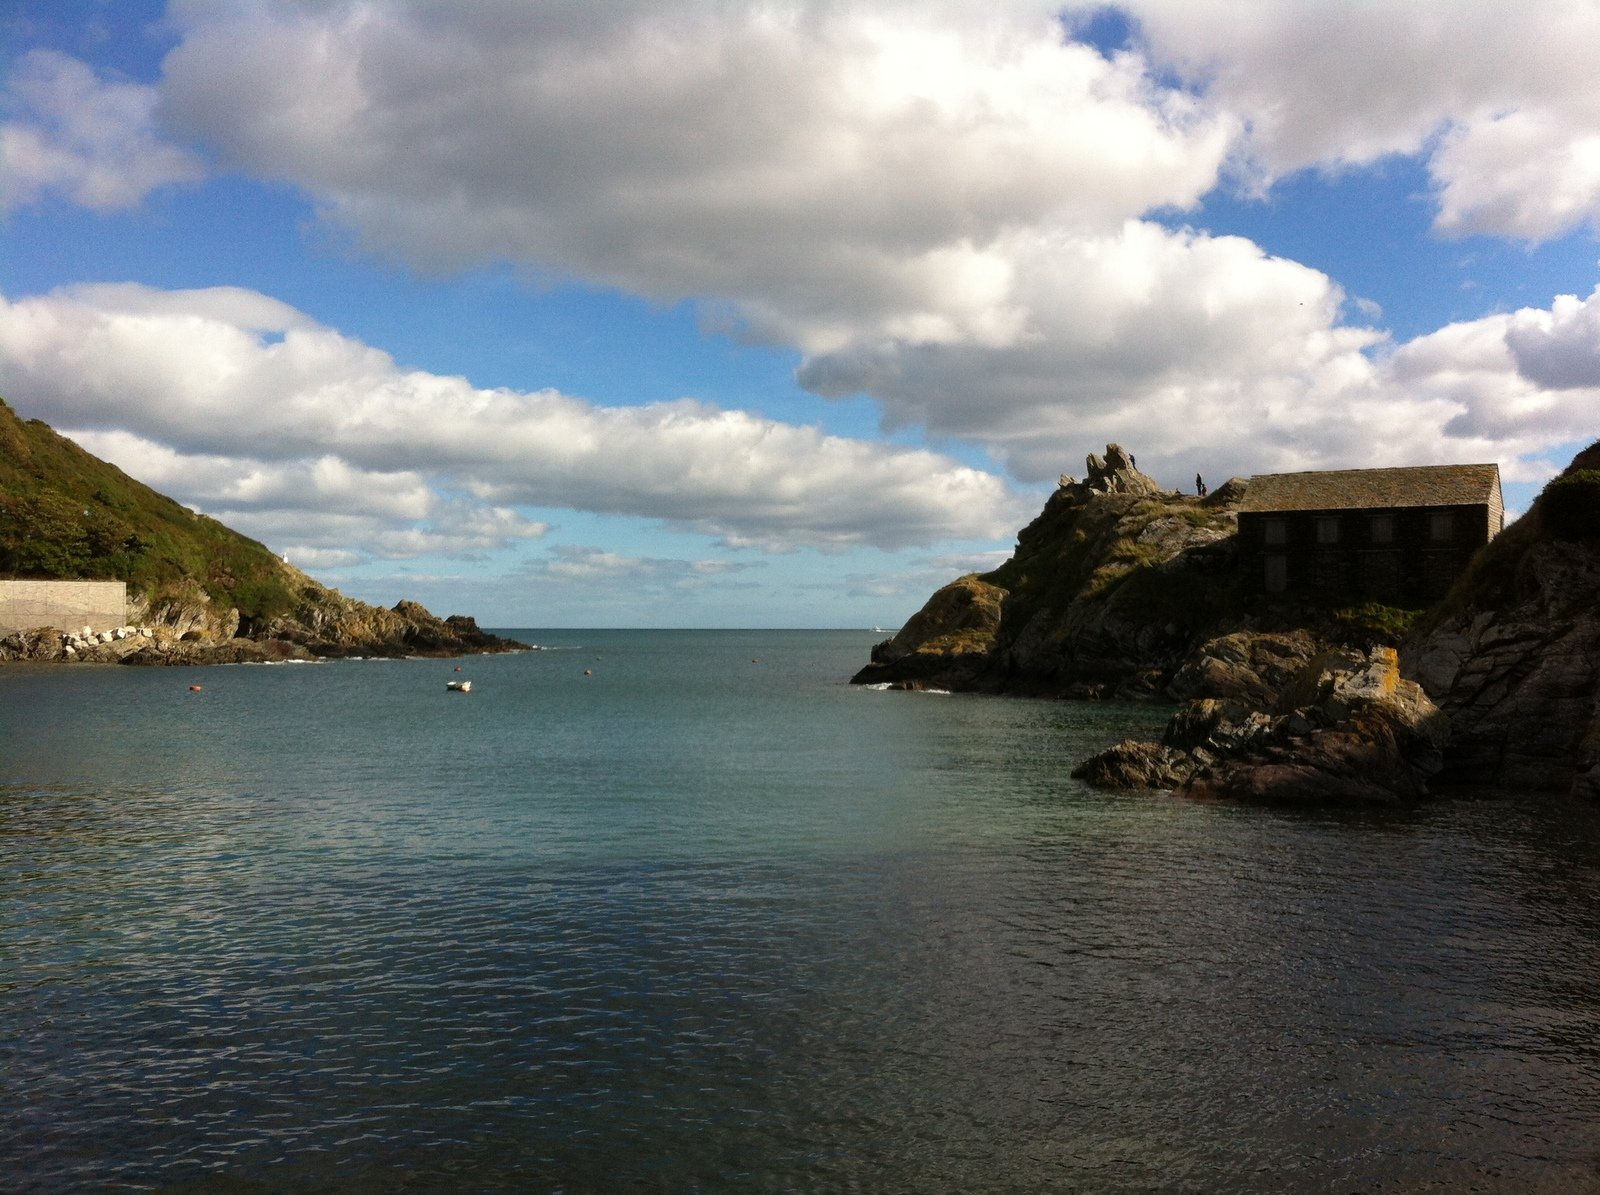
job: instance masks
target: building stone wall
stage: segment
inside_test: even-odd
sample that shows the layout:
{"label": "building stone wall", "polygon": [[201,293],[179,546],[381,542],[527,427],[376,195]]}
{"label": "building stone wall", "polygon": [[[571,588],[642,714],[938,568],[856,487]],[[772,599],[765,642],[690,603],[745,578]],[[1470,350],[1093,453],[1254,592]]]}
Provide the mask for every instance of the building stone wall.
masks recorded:
{"label": "building stone wall", "polygon": [[1490,503],[1449,506],[1239,512],[1238,555],[1246,583],[1254,590],[1270,593],[1318,593],[1325,597],[1362,598],[1416,609],[1437,602],[1499,529],[1499,513]]}
{"label": "building stone wall", "polygon": [[123,626],[126,619],[126,584],[121,581],[76,581],[0,580],[0,636],[49,626],[76,632],[86,626],[97,632]]}

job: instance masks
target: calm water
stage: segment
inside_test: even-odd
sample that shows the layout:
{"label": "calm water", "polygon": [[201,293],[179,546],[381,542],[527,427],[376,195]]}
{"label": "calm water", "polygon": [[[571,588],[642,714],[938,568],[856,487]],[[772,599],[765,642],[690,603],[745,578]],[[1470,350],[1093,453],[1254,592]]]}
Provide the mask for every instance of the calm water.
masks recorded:
{"label": "calm water", "polygon": [[472,695],[446,694],[450,663],[424,661],[198,669],[0,668],[0,1189],[707,1191],[1600,1190],[1600,818],[1590,807],[1481,800],[1380,815],[1293,814],[1091,792],[1066,775],[1082,755],[1160,723],[1161,711],[870,691],[843,685],[877,636],[863,632],[527,632],[560,650],[467,660]]}

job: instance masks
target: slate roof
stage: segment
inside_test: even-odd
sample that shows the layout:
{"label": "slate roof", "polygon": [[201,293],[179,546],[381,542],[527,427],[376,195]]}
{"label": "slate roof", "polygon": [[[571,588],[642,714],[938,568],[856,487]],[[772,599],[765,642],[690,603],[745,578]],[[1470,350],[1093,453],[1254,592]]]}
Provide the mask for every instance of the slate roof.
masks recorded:
{"label": "slate roof", "polygon": [[1500,488],[1497,464],[1467,464],[1256,475],[1251,478],[1240,512],[1272,512],[1429,507],[1494,504]]}

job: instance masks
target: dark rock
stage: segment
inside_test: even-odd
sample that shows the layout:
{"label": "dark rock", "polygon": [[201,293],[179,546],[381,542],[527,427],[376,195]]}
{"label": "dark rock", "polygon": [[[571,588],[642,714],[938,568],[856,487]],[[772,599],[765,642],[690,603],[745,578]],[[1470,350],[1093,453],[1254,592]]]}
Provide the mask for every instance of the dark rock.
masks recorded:
{"label": "dark rock", "polygon": [[1113,789],[1171,789],[1182,783],[1195,770],[1197,763],[1192,754],[1163,745],[1132,740],[1125,740],[1079,764],[1070,775],[1084,780],[1093,787]]}
{"label": "dark rock", "polygon": [[852,678],[852,684],[889,683],[912,680],[949,688],[967,688],[989,659],[1007,592],[971,574],[943,587],[894,637],[872,648],[871,662]]}
{"label": "dark rock", "polygon": [[1259,707],[1271,706],[1285,687],[1326,645],[1307,630],[1285,632],[1235,632],[1203,643],[1177,671],[1167,688],[1168,695],[1181,700],[1203,697],[1230,699]]}
{"label": "dark rock", "polygon": [[1156,494],[1160,492],[1159,486],[1150,478],[1136,469],[1132,456],[1116,444],[1107,444],[1105,458],[1090,453],[1086,460],[1087,476],[1083,485],[1089,489],[1105,493]]}
{"label": "dark rock", "polygon": [[[1366,652],[1319,652],[1266,703],[1274,710],[1252,708],[1241,697],[1192,699],[1174,711],[1161,744],[1123,743],[1085,762],[1074,773],[1102,787],[1173,787],[1178,796],[1260,802],[1371,802],[1421,798],[1428,793],[1427,781],[1442,766],[1439,749],[1447,730],[1444,719],[1418,686],[1401,678],[1396,651],[1379,647]],[[1225,649],[1245,659],[1252,656],[1249,645],[1235,639]]]}
{"label": "dark rock", "polygon": [[1225,728],[1241,723],[1252,712],[1240,701],[1202,698],[1186,702],[1177,709],[1169,720],[1162,741],[1165,745],[1181,750],[1219,746],[1213,740],[1220,732],[1225,736],[1229,733]]}
{"label": "dark rock", "polygon": [[1600,541],[1575,534],[1587,517],[1579,507],[1600,501],[1599,442],[1578,455],[1567,470],[1542,493],[1527,513],[1495,539],[1445,598],[1439,610],[1403,647],[1406,674],[1419,682],[1449,716],[1452,729],[1446,748],[1442,781],[1595,797],[1600,763]]}

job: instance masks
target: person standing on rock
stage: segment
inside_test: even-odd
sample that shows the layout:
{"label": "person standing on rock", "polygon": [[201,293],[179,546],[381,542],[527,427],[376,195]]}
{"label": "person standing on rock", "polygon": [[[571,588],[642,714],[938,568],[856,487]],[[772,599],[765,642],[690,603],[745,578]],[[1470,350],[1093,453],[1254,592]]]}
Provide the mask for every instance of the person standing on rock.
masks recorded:
{"label": "person standing on rock", "polygon": [[1197,473],[1195,483],[1198,496],[1204,497],[1208,493],[1201,474]]}

